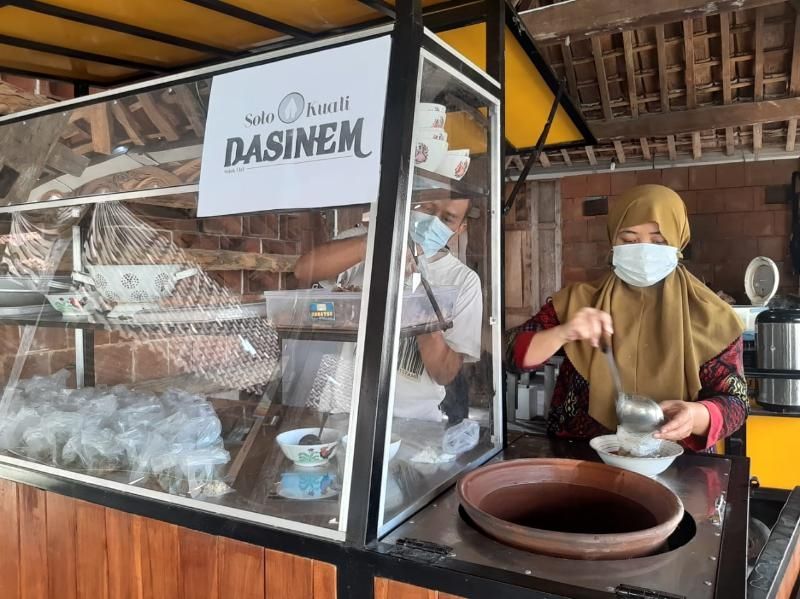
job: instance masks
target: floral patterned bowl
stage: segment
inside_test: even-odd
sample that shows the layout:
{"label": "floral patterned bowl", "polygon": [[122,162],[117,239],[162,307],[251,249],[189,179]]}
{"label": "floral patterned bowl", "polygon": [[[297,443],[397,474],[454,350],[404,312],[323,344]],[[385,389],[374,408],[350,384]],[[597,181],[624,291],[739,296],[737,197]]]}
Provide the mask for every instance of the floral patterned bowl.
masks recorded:
{"label": "floral patterned bowl", "polygon": [[299,467],[315,467],[325,465],[334,454],[340,440],[340,433],[333,429],[324,429],[320,438],[323,443],[316,445],[299,445],[300,440],[307,434],[317,435],[319,431],[318,427],[289,430],[279,434],[276,439],[285,456]]}
{"label": "floral patterned bowl", "polygon": [[416,166],[429,171],[435,171],[447,154],[448,146],[448,142],[440,140],[428,139],[415,140],[414,153],[414,162]]}

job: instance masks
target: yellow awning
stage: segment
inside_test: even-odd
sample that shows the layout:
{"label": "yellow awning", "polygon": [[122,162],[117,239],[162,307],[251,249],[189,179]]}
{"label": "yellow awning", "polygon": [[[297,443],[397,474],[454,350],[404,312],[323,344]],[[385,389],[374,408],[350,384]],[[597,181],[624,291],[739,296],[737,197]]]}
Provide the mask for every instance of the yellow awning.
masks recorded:
{"label": "yellow awning", "polygon": [[[529,148],[535,145],[546,122],[557,92],[557,84],[546,79],[546,74],[538,69],[520,42],[507,26],[505,37],[505,116],[506,138],[516,149]],[[442,39],[482,69],[486,69],[486,24],[481,23],[438,33]],[[568,101],[564,93],[561,105],[557,111],[546,141],[546,146],[586,143],[588,133],[580,117],[568,113]]]}

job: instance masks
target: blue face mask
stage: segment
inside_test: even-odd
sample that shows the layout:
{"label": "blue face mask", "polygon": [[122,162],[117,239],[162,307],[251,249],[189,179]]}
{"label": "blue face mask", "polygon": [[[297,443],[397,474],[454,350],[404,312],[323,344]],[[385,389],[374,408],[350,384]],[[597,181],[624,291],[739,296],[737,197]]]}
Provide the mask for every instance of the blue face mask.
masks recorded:
{"label": "blue face mask", "polygon": [[415,211],[411,211],[410,216],[409,232],[413,241],[421,247],[426,257],[431,257],[444,247],[454,232],[437,217],[423,212]]}

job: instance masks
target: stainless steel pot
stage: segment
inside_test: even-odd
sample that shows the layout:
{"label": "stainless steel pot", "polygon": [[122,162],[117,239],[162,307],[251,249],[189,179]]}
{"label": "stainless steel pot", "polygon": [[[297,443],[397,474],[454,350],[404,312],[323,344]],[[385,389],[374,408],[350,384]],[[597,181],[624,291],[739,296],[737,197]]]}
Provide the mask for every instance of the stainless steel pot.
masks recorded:
{"label": "stainless steel pot", "polygon": [[[800,310],[778,309],[763,311],[756,319],[756,328],[757,366],[762,369],[787,370],[800,370]],[[800,379],[773,379],[761,378],[759,382],[758,403],[767,409],[779,411],[800,411]]]}

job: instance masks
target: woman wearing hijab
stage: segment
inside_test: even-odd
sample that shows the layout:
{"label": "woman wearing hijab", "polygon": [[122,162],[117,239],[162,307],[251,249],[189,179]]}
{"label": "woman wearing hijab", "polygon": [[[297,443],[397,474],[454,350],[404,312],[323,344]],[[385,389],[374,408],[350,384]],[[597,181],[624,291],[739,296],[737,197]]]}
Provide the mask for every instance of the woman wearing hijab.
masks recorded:
{"label": "woman wearing hijab", "polygon": [[612,272],[596,282],[575,284],[560,290],[532,319],[515,331],[512,360],[517,368],[528,371],[543,363],[563,347],[566,357],[560,369],[550,409],[548,432],[561,437],[590,438],[616,430],[615,393],[607,364],[599,347],[602,336],[610,336],[625,392],[647,396],[659,402],[667,420],[655,437],[676,440],[692,450],[706,450],[741,427],[747,415],[747,389],[743,374],[741,324],[732,309],[678,262],[691,237],[686,208],[678,194],[662,185],[645,185],[632,188],[616,201],[608,216],[608,234],[612,249]]}

